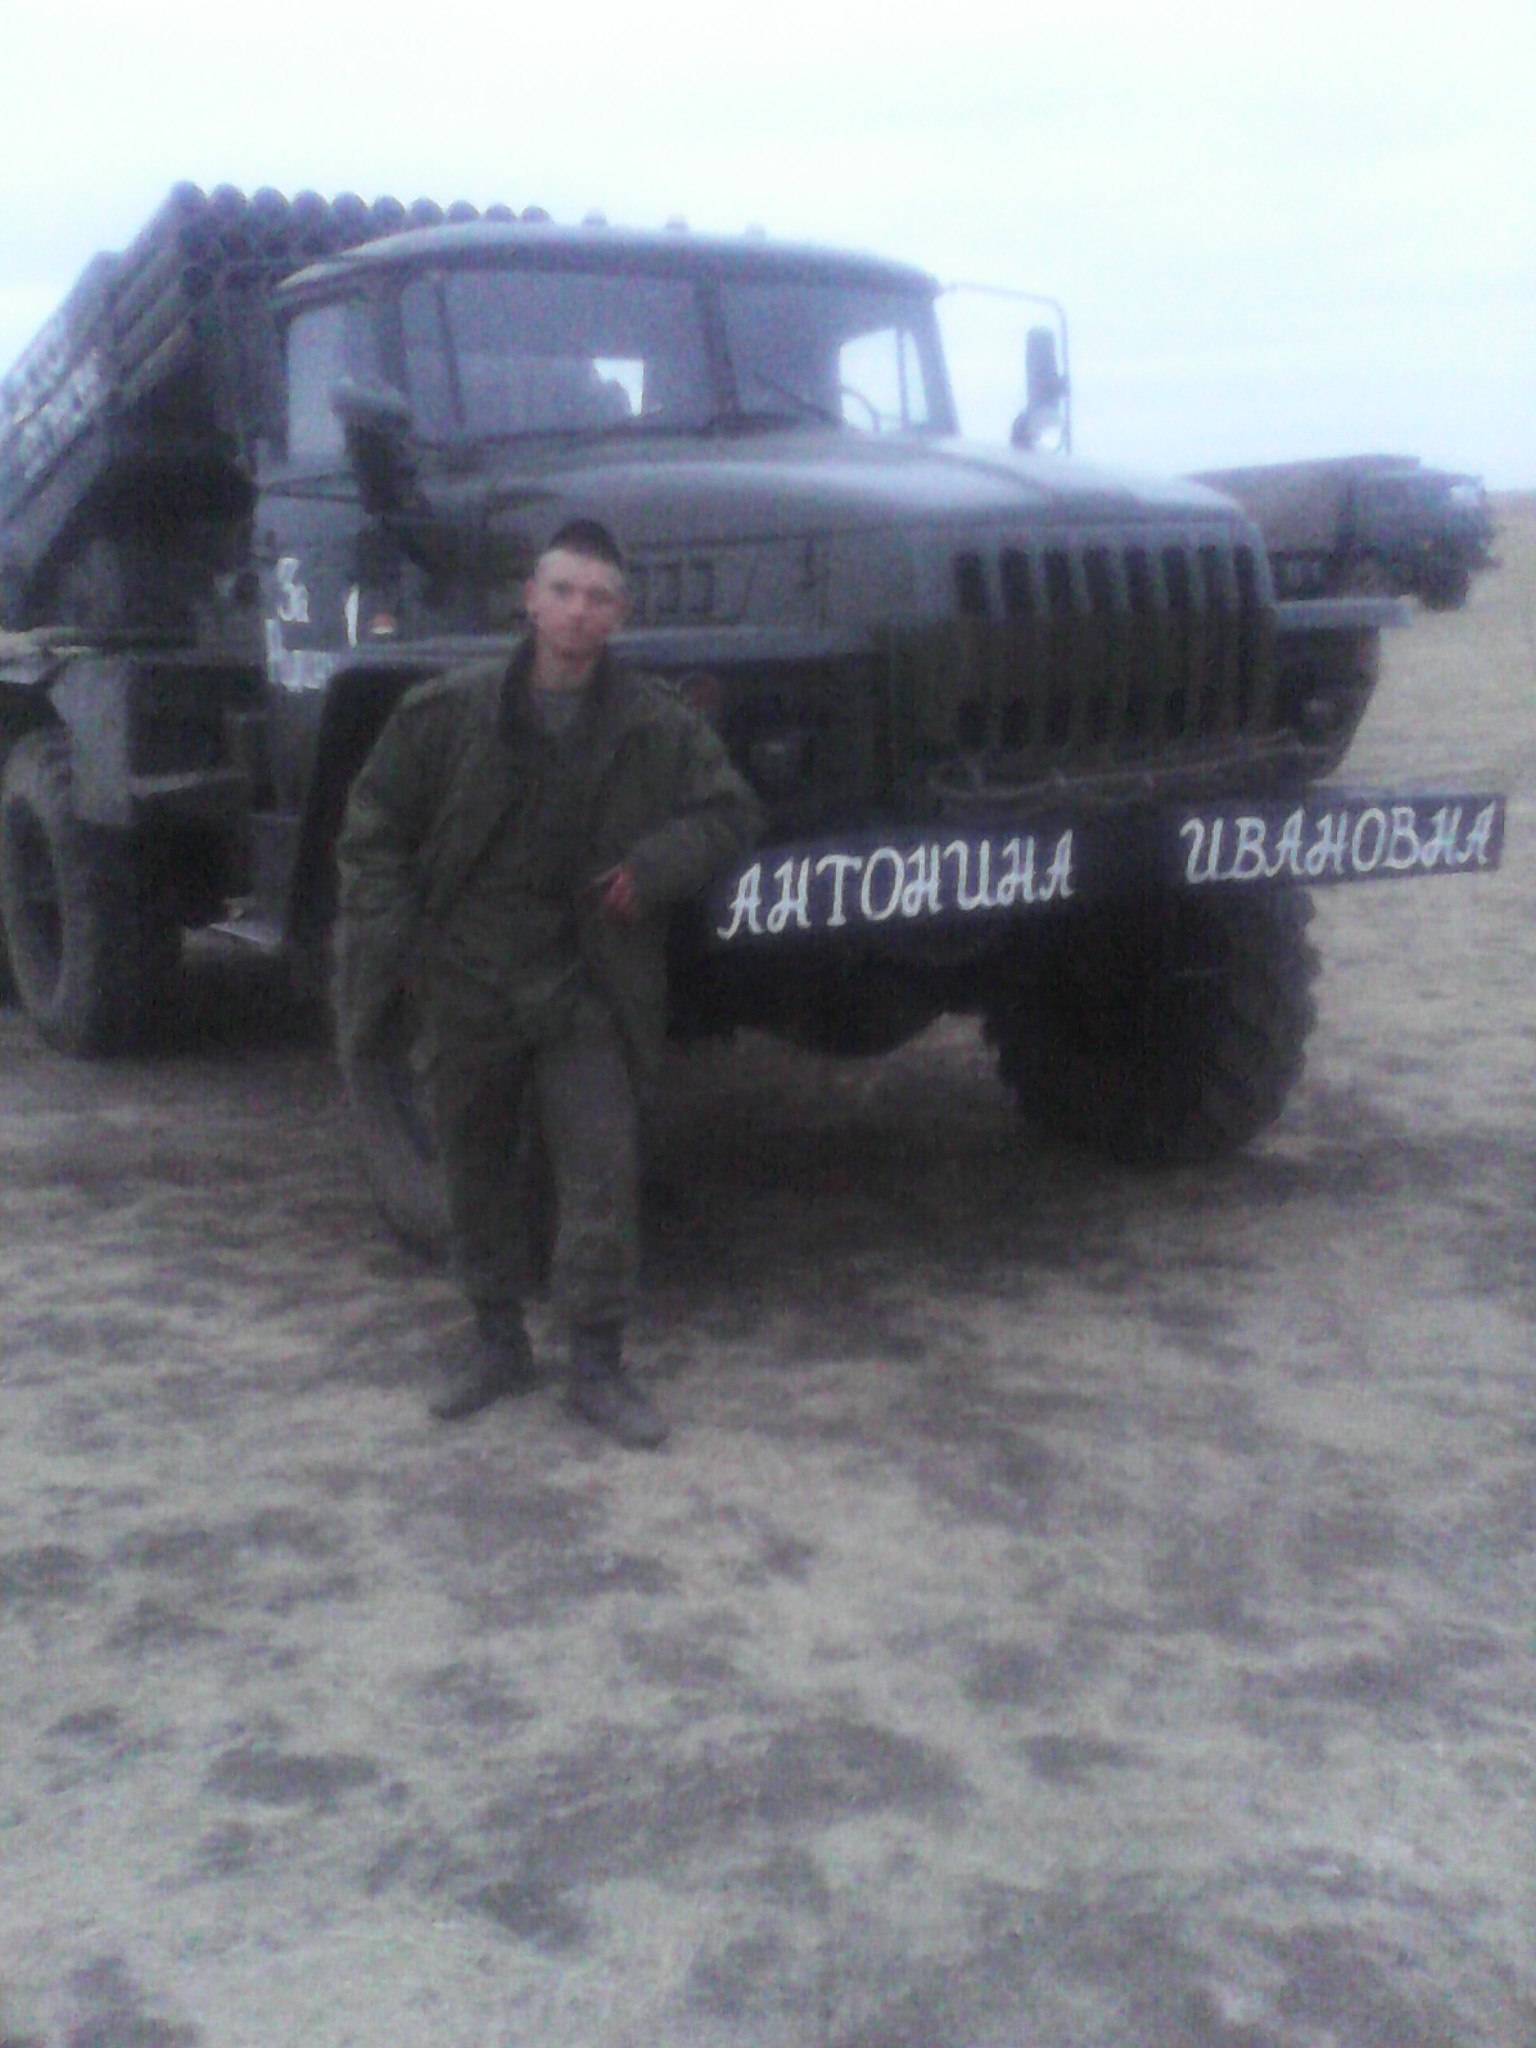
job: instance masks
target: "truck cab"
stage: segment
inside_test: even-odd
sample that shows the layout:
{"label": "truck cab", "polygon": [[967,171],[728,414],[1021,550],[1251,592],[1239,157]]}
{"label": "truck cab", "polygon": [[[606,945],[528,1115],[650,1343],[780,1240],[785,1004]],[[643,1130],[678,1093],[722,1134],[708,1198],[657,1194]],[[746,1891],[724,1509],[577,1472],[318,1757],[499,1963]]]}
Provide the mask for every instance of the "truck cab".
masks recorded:
{"label": "truck cab", "polygon": [[1028,449],[976,447],[961,440],[936,317],[937,282],[906,265],[761,242],[517,222],[419,230],[373,243],[297,274],[276,293],[285,402],[280,438],[262,452],[256,514],[275,805],[292,837],[259,879],[263,918],[275,927],[316,902],[337,792],[398,688],[517,629],[523,581],[544,538],[569,516],[601,516],[625,538],[634,616],[625,651],[705,700],[781,832],[907,820],[1070,786],[1082,800],[1137,788],[1256,787],[1319,771],[1341,755],[1371,688],[1376,616],[1338,611],[1327,631],[1286,643],[1261,544],[1242,513],[1200,485],[1132,480]]}

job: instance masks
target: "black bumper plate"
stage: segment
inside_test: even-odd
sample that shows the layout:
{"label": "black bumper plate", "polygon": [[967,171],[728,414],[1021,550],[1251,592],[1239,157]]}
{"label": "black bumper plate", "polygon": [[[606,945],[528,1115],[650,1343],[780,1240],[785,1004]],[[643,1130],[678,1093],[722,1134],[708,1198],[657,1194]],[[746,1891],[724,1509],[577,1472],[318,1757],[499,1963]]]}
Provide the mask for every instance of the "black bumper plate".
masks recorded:
{"label": "black bumper plate", "polygon": [[1023,915],[1145,887],[1149,877],[1186,890],[1245,889],[1485,873],[1501,864],[1505,800],[1496,794],[1359,792],[1327,788],[1290,802],[1214,801],[1110,813],[996,819],[906,832],[841,834],[764,848],[716,884],[710,898],[710,928],[717,943],[727,946],[813,935],[890,935],[936,924]]}

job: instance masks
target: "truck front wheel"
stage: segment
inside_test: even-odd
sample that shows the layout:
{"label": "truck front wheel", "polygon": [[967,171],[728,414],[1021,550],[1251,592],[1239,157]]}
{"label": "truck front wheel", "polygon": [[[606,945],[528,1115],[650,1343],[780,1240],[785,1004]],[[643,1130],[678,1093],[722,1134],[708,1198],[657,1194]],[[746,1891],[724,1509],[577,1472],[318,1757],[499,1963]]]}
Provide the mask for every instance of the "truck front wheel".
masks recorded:
{"label": "truck front wheel", "polygon": [[1315,1018],[1311,988],[1319,964],[1307,932],[1313,905],[1302,891],[1281,889],[1254,896],[1172,898],[1091,915],[1050,935],[1049,952],[993,1003],[987,1022],[1002,1077],[1015,1091],[1024,1120],[1050,1137],[1087,1147],[1119,1163],[1150,1166],[1209,1161],[1240,1149],[1278,1117],[1303,1068],[1305,1043]]}
{"label": "truck front wheel", "polygon": [[126,837],[84,826],[73,813],[67,735],[51,728],[26,734],[11,748],[0,783],[0,914],[11,976],[18,998],[42,1038],[62,1051],[90,1055],[122,1049],[140,1039],[154,1021],[180,952],[180,929],[155,903],[144,864]]}
{"label": "truck front wheel", "polygon": [[377,1043],[366,1056],[343,1052],[341,1064],[355,1138],[364,1172],[387,1222],[405,1244],[427,1257],[442,1257],[447,1246],[447,1205],[441,1165],[430,1113],[411,1058],[417,1033],[411,1010],[403,999],[393,1008]]}
{"label": "truck front wheel", "polygon": [[[387,1222],[406,1246],[431,1260],[446,1257],[449,1247],[448,1205],[445,1181],[427,1093],[413,1058],[418,1028],[409,1003],[402,997],[391,1011],[377,1044],[366,1057],[344,1051],[341,1062],[356,1141],[365,1174]],[[508,1218],[508,1227],[521,1233],[526,1284],[532,1289],[545,1285],[549,1276],[555,1224],[553,1187],[545,1148],[531,1115],[520,1141],[518,1171],[522,1190],[517,1215]]]}
{"label": "truck front wheel", "polygon": [[1455,610],[1465,605],[1470,594],[1472,574],[1470,563],[1454,548],[1444,545],[1429,549],[1418,568],[1417,590],[1426,609],[1437,611]]}

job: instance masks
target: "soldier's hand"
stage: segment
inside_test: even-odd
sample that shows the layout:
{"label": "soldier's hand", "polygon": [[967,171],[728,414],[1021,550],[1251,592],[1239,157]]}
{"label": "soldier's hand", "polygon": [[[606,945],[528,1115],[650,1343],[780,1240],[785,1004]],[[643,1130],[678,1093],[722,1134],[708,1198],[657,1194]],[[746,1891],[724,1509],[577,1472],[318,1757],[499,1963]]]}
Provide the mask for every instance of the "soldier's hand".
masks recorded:
{"label": "soldier's hand", "polygon": [[627,865],[620,864],[599,875],[591,885],[598,893],[598,908],[601,914],[622,923],[631,924],[639,919],[641,908],[632,871]]}

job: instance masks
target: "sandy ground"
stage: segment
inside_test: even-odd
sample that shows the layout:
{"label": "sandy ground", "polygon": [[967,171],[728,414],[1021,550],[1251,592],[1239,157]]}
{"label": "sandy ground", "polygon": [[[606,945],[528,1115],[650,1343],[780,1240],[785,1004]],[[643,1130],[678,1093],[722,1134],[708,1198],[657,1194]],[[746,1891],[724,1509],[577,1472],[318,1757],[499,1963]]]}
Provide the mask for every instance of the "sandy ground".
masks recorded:
{"label": "sandy ground", "polygon": [[1386,680],[1353,766],[1361,775],[1490,778],[1515,797],[1502,875],[1343,889],[1321,903],[1322,1015],[1306,1080],[1274,1134],[1224,1168],[1145,1180],[1021,1143],[973,1033],[950,1025],[884,1063],[837,1069],[761,1046],[689,1059],[666,1153],[697,1207],[658,1219],[636,1355],[679,1428],[664,1456],[635,1459],[584,1436],[544,1393],[450,1434],[422,1410],[460,1315],[448,1284],[392,1247],[358,1182],[327,1056],[253,979],[207,969],[180,1057],[84,1066],[41,1052],[13,1011],[0,1014],[0,2043],[45,2048],[629,2048],[1529,2048],[1536,2040],[1536,1102],[1531,829],[1536,803],[1536,503],[1505,503],[1504,566],[1466,610],[1392,636]]}

